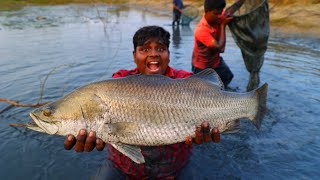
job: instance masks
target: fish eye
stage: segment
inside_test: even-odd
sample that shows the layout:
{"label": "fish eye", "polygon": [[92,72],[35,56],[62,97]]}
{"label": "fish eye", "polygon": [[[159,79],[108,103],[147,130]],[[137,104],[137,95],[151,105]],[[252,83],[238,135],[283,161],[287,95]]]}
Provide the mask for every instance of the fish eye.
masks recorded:
{"label": "fish eye", "polygon": [[49,116],[51,115],[51,111],[49,109],[45,109],[44,108],[43,115],[48,117]]}

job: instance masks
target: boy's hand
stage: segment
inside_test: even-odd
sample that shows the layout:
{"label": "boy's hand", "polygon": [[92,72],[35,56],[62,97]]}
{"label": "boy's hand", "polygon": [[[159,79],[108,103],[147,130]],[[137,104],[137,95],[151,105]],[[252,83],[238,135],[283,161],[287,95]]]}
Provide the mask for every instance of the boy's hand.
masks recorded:
{"label": "boy's hand", "polygon": [[186,139],[185,143],[191,145],[194,141],[194,143],[199,144],[206,142],[210,142],[211,140],[216,143],[218,143],[220,140],[220,134],[218,129],[217,128],[213,128],[210,133],[210,126],[208,122],[206,121],[205,121],[201,123],[201,125],[196,126],[195,131],[195,138],[193,138],[190,136],[186,137]]}
{"label": "boy's hand", "polygon": [[92,151],[95,148],[95,146],[98,151],[102,151],[104,149],[105,145],[105,144],[100,138],[96,138],[96,133],[93,131],[90,132],[88,137],[86,130],[82,129],[81,129],[78,134],[76,139],[73,135],[69,134],[69,136],[68,134],[64,142],[64,146],[66,150],[69,150],[73,148],[73,146],[76,152],[81,152],[85,151],[88,152]]}
{"label": "boy's hand", "polygon": [[234,17],[229,15],[221,15],[220,19],[221,25],[225,25],[224,26],[228,24],[232,21]]}

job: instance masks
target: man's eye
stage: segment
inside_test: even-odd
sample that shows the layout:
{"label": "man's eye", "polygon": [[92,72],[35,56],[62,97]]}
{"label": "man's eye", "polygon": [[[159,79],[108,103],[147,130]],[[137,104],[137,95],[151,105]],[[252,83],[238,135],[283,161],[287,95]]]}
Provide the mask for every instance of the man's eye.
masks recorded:
{"label": "man's eye", "polygon": [[164,48],[157,48],[158,53],[159,52],[163,52],[164,50]]}
{"label": "man's eye", "polygon": [[149,51],[149,48],[143,48],[142,51],[147,52]]}

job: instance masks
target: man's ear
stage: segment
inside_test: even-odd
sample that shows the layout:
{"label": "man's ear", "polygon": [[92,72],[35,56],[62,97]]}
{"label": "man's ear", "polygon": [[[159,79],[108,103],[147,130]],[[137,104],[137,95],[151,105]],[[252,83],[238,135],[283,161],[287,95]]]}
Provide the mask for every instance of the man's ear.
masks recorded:
{"label": "man's ear", "polygon": [[137,61],[136,58],[137,60],[136,55],[136,51],[134,49],[133,54],[133,56],[135,64],[137,64]]}

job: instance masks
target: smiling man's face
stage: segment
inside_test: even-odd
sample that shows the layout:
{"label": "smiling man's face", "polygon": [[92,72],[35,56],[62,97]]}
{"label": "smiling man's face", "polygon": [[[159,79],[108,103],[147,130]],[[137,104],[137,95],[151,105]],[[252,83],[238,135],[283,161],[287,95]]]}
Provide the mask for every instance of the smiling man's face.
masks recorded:
{"label": "smiling man's face", "polygon": [[134,61],[137,65],[137,67],[140,73],[145,74],[165,74],[167,68],[170,60],[169,59],[169,51],[166,45],[157,38],[149,38],[143,45],[139,46],[136,47],[135,51],[133,51]]}

